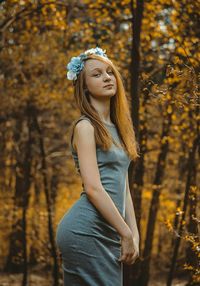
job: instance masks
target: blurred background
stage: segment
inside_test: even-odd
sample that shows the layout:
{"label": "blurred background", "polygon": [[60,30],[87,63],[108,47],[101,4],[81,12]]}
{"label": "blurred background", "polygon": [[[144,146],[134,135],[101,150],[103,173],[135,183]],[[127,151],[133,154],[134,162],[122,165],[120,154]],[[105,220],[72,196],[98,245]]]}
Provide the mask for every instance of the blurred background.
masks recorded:
{"label": "blurred background", "polygon": [[129,172],[130,185],[141,239],[140,256],[134,265],[124,267],[124,286],[199,285],[200,281],[199,261],[200,253],[199,231],[200,215],[198,202],[200,197],[200,129],[199,96],[198,85],[200,53],[199,46],[199,1],[187,0],[132,0],[100,1],[84,0],[80,1],[32,0],[9,0],[0,2],[0,91],[0,271],[0,286],[15,285],[62,285],[61,263],[55,242],[55,232],[57,224],[64,214],[80,196],[81,182],[75,167],[69,146],[69,134],[72,121],[80,116],[74,101],[72,83],[66,79],[66,65],[70,58],[86,50],[98,46],[106,50],[109,57],[117,66],[122,76],[130,106],[133,123],[140,148],[141,155],[136,164],[131,164]]}

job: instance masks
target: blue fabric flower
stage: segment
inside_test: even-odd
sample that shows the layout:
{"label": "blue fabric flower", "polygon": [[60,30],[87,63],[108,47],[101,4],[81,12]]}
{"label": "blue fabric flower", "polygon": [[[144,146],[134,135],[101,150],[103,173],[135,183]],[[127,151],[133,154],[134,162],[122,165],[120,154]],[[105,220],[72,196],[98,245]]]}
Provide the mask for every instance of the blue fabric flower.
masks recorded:
{"label": "blue fabric flower", "polygon": [[76,80],[78,75],[82,70],[84,66],[84,60],[87,59],[88,56],[92,54],[96,54],[105,57],[107,57],[105,49],[104,52],[101,48],[97,47],[85,51],[85,52],[80,54],[80,55],[76,57],[72,57],[70,61],[67,65],[67,70],[68,70],[67,74],[67,78],[70,80]]}

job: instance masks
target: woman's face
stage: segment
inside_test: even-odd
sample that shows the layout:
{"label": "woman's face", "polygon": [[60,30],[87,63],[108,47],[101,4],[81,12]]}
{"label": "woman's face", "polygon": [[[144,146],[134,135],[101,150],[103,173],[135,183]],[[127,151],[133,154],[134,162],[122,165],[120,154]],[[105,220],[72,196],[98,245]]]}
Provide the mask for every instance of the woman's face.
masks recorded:
{"label": "woman's face", "polygon": [[92,96],[97,97],[111,97],[115,95],[117,90],[117,83],[112,68],[110,65],[99,60],[94,59],[90,59],[85,62],[84,68],[85,74],[85,81],[87,88]]}

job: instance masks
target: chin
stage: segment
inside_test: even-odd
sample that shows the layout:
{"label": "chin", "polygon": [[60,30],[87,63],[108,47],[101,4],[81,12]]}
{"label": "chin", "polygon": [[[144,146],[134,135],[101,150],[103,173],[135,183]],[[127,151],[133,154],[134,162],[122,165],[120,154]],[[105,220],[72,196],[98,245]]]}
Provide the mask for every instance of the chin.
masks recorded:
{"label": "chin", "polygon": [[113,90],[109,90],[106,92],[104,92],[104,94],[111,95],[115,95],[116,93],[117,92]]}
{"label": "chin", "polygon": [[111,98],[112,97],[116,95],[114,94],[108,94],[107,97]]}
{"label": "chin", "polygon": [[114,92],[109,95],[111,96],[115,96],[116,93]]}
{"label": "chin", "polygon": [[108,98],[115,96],[116,94],[115,92],[111,92],[107,93],[109,92],[100,94],[92,95],[97,98],[102,97],[110,97]]}

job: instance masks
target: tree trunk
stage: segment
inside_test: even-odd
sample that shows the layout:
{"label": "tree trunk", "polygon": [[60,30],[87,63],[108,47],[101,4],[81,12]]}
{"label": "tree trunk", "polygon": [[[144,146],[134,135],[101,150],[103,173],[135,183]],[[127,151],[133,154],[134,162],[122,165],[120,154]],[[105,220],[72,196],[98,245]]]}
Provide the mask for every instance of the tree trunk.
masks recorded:
{"label": "tree trunk", "polygon": [[[155,231],[156,219],[159,206],[159,200],[161,192],[161,188],[160,185],[161,185],[164,174],[165,168],[165,163],[168,152],[168,141],[166,141],[162,144],[161,149],[158,158],[155,177],[154,180],[153,184],[155,187],[153,193],[150,207],[146,234],[145,245],[143,255],[143,261],[141,264],[141,271],[139,279],[139,284],[137,285],[144,286],[148,285],[151,256],[152,251],[154,231]],[[163,120],[163,129],[161,137],[161,140],[166,137],[169,136],[169,133],[171,125],[171,119],[172,113],[171,113],[167,115],[168,118]]]}
{"label": "tree trunk", "polygon": [[[139,85],[140,51],[140,41],[141,27],[143,15],[144,1],[137,1],[135,9],[134,6],[134,1],[132,0],[130,2],[131,7],[132,19],[131,23],[132,25],[132,37],[131,60],[130,70],[131,80],[131,113],[136,139],[140,145],[143,135],[145,135],[145,129],[139,139],[139,92],[138,94]],[[140,234],[141,205],[141,186],[143,186],[144,164],[144,152],[142,152],[138,161],[138,165],[136,166],[131,162],[129,169],[129,183],[131,195],[133,201],[138,229]],[[123,264],[123,282],[124,286],[128,286],[132,285],[133,281],[133,277],[137,277],[138,273],[138,259],[137,262],[130,266]]]}
{"label": "tree trunk", "polygon": [[37,132],[38,130],[39,138],[39,142],[40,150],[42,165],[42,172],[44,188],[48,217],[48,229],[49,237],[51,248],[51,252],[54,263],[53,280],[54,278],[54,286],[58,286],[58,275],[59,275],[58,271],[58,267],[57,254],[55,241],[54,237],[53,220],[52,216],[53,216],[52,208],[52,204],[50,194],[48,183],[47,174],[47,166],[45,148],[44,144],[42,131],[39,125],[36,115],[35,114],[34,121],[35,125]]}
{"label": "tree trunk", "polygon": [[[185,174],[187,170],[187,163],[186,159],[184,155],[181,155],[179,158],[179,164],[178,162],[179,170],[179,178],[180,182],[186,175]],[[176,209],[180,208],[181,206],[181,202],[182,202],[181,198],[182,190],[179,188],[178,187],[175,191],[178,197],[176,203]],[[175,214],[173,225],[173,229],[176,231],[178,231],[179,225],[179,220],[180,216]],[[171,244],[171,249],[173,249],[175,241],[175,239],[176,238],[172,237]]]}
{"label": "tree trunk", "polygon": [[29,193],[31,181],[30,178],[31,170],[32,154],[31,150],[32,146],[32,132],[33,128],[31,120],[31,111],[29,107],[27,109],[27,122],[28,138],[24,146],[21,141],[20,143],[21,137],[19,136],[23,133],[22,122],[18,121],[17,126],[15,133],[15,140],[18,147],[19,152],[16,156],[16,180],[14,200],[14,210],[12,231],[10,235],[10,242],[9,253],[6,265],[4,269],[5,271],[14,273],[18,273],[23,271],[23,285],[26,285],[27,281],[27,250],[26,227],[26,215],[29,203]]}
{"label": "tree trunk", "polygon": [[178,236],[176,239],[174,249],[171,266],[170,269],[167,281],[167,286],[171,286],[172,284],[173,277],[176,263],[178,252],[181,240],[181,236],[183,231],[185,218],[186,214],[187,207],[189,195],[190,188],[192,183],[191,179],[195,161],[195,154],[200,140],[200,136],[199,136],[197,137],[196,137],[193,143],[192,150],[191,148],[189,152],[188,165],[188,172],[185,190],[184,202],[183,204],[182,215],[178,232]]}
{"label": "tree trunk", "polygon": [[50,187],[50,191],[52,202],[52,210],[54,214],[55,212],[55,205],[57,194],[57,189],[59,181],[58,179],[58,175],[55,173],[54,175],[54,172],[51,178]]}
{"label": "tree trunk", "polygon": [[[37,242],[39,241],[40,237],[39,232],[40,228],[38,224],[38,218],[36,215],[33,219],[32,231],[33,235],[32,243],[30,247],[30,253],[29,264],[31,267],[35,265],[37,265],[40,254],[39,247]],[[39,213],[40,197],[40,189],[41,189],[38,183],[35,178],[33,183],[34,185],[35,197],[34,206],[36,213]],[[36,167],[35,167],[33,171],[34,175],[37,172]]]}
{"label": "tree trunk", "polygon": [[[178,230],[179,222],[179,215],[177,214],[175,214],[174,219],[173,225],[173,229],[176,231]],[[181,207],[181,198],[179,197],[176,202],[176,210]],[[175,239],[173,236],[171,242],[171,247],[173,248],[175,240]],[[179,194],[180,194],[180,189],[177,189],[175,192]]]}

